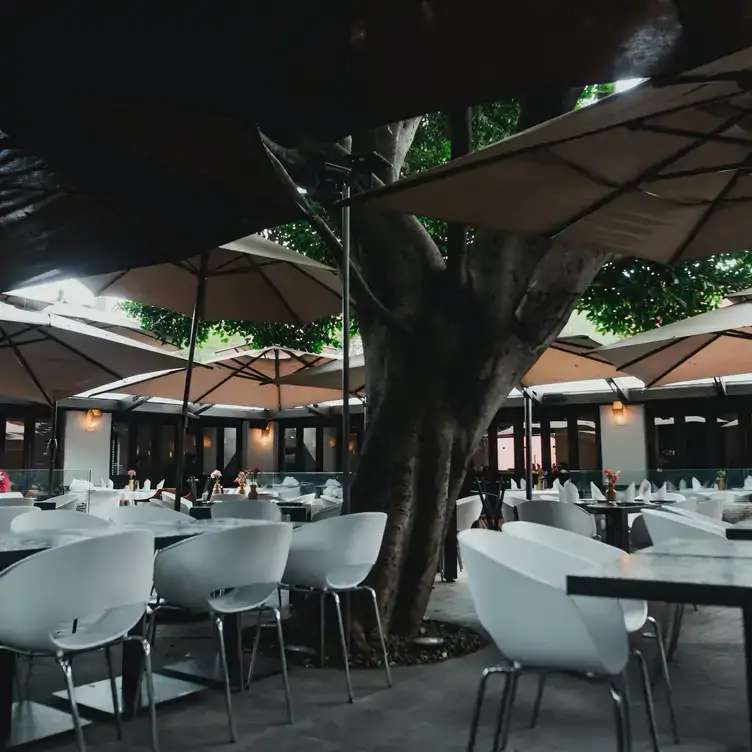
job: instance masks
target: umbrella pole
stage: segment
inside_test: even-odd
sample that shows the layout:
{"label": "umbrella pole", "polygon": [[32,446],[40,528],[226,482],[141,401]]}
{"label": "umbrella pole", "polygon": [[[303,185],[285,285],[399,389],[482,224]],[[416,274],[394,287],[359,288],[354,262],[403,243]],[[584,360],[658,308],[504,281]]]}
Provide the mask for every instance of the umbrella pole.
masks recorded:
{"label": "umbrella pole", "polygon": [[52,402],[51,435],[49,440],[47,449],[48,455],[48,484],[47,482],[48,491],[47,498],[52,498],[53,495],[54,477],[57,449],[58,417],[58,402],[56,400]]}
{"label": "umbrella pole", "polygon": [[[342,224],[343,252],[342,275],[343,288],[342,301],[342,344],[343,352],[342,375],[342,431],[341,454],[343,501],[342,513],[347,515],[350,511],[350,458],[349,451],[350,417],[349,401],[350,395],[349,361],[350,339],[350,261],[351,243],[350,210],[349,205],[342,208]],[[350,198],[350,187],[346,179],[343,188],[342,195],[343,201]]]}
{"label": "umbrella pole", "polygon": [[532,447],[532,440],[533,436],[532,425],[532,398],[527,390],[523,390],[525,430],[525,467],[526,489],[526,500],[532,500],[532,458],[533,454]]}
{"label": "umbrella pole", "polygon": [[199,325],[203,314],[206,285],[206,276],[208,255],[205,251],[201,256],[197,285],[196,297],[190,332],[188,361],[186,372],[183,398],[177,437],[176,438],[175,503],[174,507],[176,511],[180,511],[183,486],[185,441],[189,414],[188,408]]}

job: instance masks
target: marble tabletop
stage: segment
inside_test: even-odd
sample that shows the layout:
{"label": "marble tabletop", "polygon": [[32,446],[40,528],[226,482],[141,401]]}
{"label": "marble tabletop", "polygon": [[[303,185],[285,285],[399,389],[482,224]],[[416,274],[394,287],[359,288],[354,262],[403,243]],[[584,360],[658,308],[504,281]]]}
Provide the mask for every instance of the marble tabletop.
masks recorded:
{"label": "marble tabletop", "polygon": [[87,536],[83,532],[79,533],[71,531],[61,533],[55,532],[41,531],[37,533],[8,533],[0,534],[0,552],[31,551],[42,550],[82,540]]}

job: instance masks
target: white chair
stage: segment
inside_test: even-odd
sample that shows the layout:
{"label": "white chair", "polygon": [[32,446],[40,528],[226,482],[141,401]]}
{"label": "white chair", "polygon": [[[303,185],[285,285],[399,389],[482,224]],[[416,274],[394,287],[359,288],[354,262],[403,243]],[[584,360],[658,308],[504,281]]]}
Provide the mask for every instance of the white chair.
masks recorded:
{"label": "white chair", "polygon": [[343,508],[343,503],[328,505],[312,515],[311,521],[316,522],[340,516]]}
{"label": "white chair", "polygon": [[[141,637],[128,634],[144,614],[152,587],[154,538],[150,531],[128,531],[108,536],[91,538],[50,549],[33,555],[13,565],[0,574],[0,607],[4,615],[0,623],[0,646],[26,656],[46,655],[55,658],[65,677],[78,748],[82,752],[86,749],[76,701],[70,659],[77,654],[105,649],[111,667],[110,647],[128,640],[136,640],[142,645],[145,656],[145,669],[151,724],[152,747],[157,752],[158,746],[149,642]],[[118,693],[111,670],[110,683],[114,707],[118,708]],[[76,620],[79,626],[75,632],[59,628]],[[104,614],[99,618],[84,625],[84,619],[93,614]],[[121,735],[120,716],[115,713],[119,739]]]}
{"label": "white chair", "polygon": [[712,525],[717,528],[724,530],[734,525],[722,520],[714,519],[697,511],[694,511],[673,505],[671,506],[663,507],[659,509],[649,511],[658,511],[672,513],[690,519],[698,520],[703,523]]}
{"label": "white chair", "polygon": [[727,498],[725,492],[720,492],[710,496],[707,501],[698,501],[697,506],[697,512],[714,520],[722,520],[725,506],[727,502]]}
{"label": "white chair", "polygon": [[[232,741],[236,740],[232,708],[230,683],[224,638],[223,619],[226,615],[236,615],[258,610],[259,616],[248,678],[250,684],[258,650],[262,611],[268,608],[274,612],[279,640],[288,718],[293,720],[280,613],[276,607],[266,606],[265,602],[277,589],[287,560],[292,530],[290,524],[257,522],[183,540],[158,552],[155,558],[154,584],[158,595],[167,605],[210,614],[216,628],[224,676],[226,708]],[[154,621],[163,606],[157,606],[153,616]],[[241,652],[240,681],[243,676]],[[152,635],[156,625],[152,624]]]}
{"label": "white chair", "polygon": [[672,504],[665,507],[665,508],[670,509],[681,509],[686,510],[692,512],[697,512],[698,501],[698,497],[688,497],[684,499],[676,501]]}
{"label": "white chair", "polygon": [[52,531],[59,532],[67,530],[82,530],[111,528],[109,522],[97,516],[71,510],[55,509],[40,514],[22,515],[16,517],[11,521],[10,529],[13,533]]}
{"label": "white chair", "polygon": [[164,487],[165,483],[165,479],[163,479],[157,484],[156,489],[157,490],[162,490]]}
{"label": "white chair", "polygon": [[261,520],[279,523],[282,519],[282,513],[278,506],[272,502],[237,497],[233,500],[228,500],[211,506],[211,519],[220,519],[227,518]]}
{"label": "white chair", "polygon": [[238,501],[240,499],[237,493],[219,493],[213,494],[210,498],[211,502]]}
{"label": "white chair", "polygon": [[161,506],[149,504],[139,504],[141,505],[114,508],[109,513],[109,521],[115,524],[125,524],[137,522],[169,522],[173,521],[190,523],[194,522],[193,518],[180,512]]}
{"label": "white chair", "polygon": [[90,481],[78,479],[73,478],[69,485],[69,490],[73,492],[78,491],[89,491],[94,489],[93,485]]}
{"label": "white chair", "polygon": [[546,525],[575,533],[588,538],[593,538],[597,533],[597,529],[594,516],[573,504],[565,502],[544,500],[538,500],[520,503],[516,508],[518,519],[522,521]]}
{"label": "white chair", "polygon": [[655,545],[679,539],[722,540],[726,541],[725,529],[721,527],[711,520],[704,520],[687,516],[683,514],[672,513],[646,509],[642,512],[652,540]]}
{"label": "white chair", "polygon": [[32,506],[34,505],[35,499],[30,497],[24,497],[19,493],[11,496],[6,496],[0,497],[0,508],[5,507]]}
{"label": "white chair", "polygon": [[88,492],[88,513],[99,516],[106,520],[109,520],[109,514],[111,510],[118,507],[122,495],[120,491],[112,490],[97,490]]}
{"label": "white chair", "polygon": [[23,498],[23,493],[16,491],[9,491],[7,492],[0,492],[0,499],[16,499]]}
{"label": "white chair", "polygon": [[[503,533],[544,545],[571,556],[580,558],[585,562],[595,564],[607,564],[619,560],[628,555],[618,548],[594,539],[585,539],[579,534],[549,526],[526,522],[514,522],[504,526]],[[658,648],[661,672],[665,681],[670,720],[675,743],[679,743],[678,728],[673,703],[671,683],[661,628],[656,619],[649,615],[647,602],[643,600],[619,600],[623,613],[625,626],[629,634],[639,633],[647,624],[655,638]],[[543,680],[541,680],[532,721],[532,727],[536,725],[543,689]]]}
{"label": "white chair", "polygon": [[376,594],[372,588],[362,584],[370,572],[378,557],[387,520],[387,514],[372,512],[345,515],[300,527],[293,533],[290,551],[281,586],[289,590],[318,593],[320,597],[321,621],[320,629],[321,633],[320,658],[322,666],[324,662],[325,630],[324,616],[325,598],[331,596],[336,609],[349,701],[354,702],[349,669],[349,658],[339,596],[342,592],[367,591],[372,599],[376,623],[382,648],[387,684],[391,687],[391,674]]}
{"label": "white chair", "polygon": [[78,511],[84,511],[86,507],[86,501],[81,501],[81,497],[79,493],[69,493],[46,499],[46,503],[55,503],[55,510],[75,510],[79,504],[82,504],[82,510]]}
{"label": "white chair", "polygon": [[[171,509],[174,509],[175,501],[175,494],[169,492],[161,491],[161,499],[162,503],[158,505]],[[190,511],[194,504],[189,500],[185,498],[181,498],[180,503],[180,512],[187,515],[190,515]],[[158,502],[160,500],[153,500]]]}
{"label": "white chair", "polygon": [[478,494],[458,499],[456,503],[457,529],[458,532],[467,529],[471,529],[472,525],[478,520],[483,510],[482,500]]}
{"label": "white chair", "polygon": [[41,510],[37,507],[31,506],[12,506],[7,507],[0,507],[0,534],[10,532],[13,520],[20,515],[23,515],[29,513],[41,514]]}
{"label": "white chair", "polygon": [[[471,726],[468,752],[473,752],[487,679],[494,674],[503,674],[506,680],[493,749],[505,748],[519,676],[523,673],[559,673],[608,683],[615,708],[618,748],[622,752],[631,748],[625,675],[630,655],[625,619],[620,603],[615,599],[569,596],[566,592],[566,575],[588,568],[582,558],[512,535],[485,530],[468,530],[459,534],[459,542],[466,565],[470,593],[481,623],[506,659],[504,663],[486,668],[482,674]],[[654,749],[658,749],[650,684],[644,660],[638,650],[633,650],[641,666],[642,685]]]}

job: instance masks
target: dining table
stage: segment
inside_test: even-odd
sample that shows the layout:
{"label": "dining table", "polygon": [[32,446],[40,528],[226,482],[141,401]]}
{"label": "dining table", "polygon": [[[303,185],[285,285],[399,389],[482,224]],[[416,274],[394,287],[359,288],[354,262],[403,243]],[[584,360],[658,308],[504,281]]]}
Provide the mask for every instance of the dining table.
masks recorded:
{"label": "dining table", "polygon": [[629,515],[638,513],[644,508],[654,506],[649,502],[636,501],[632,502],[620,501],[613,503],[604,500],[588,499],[581,499],[573,503],[593,515],[603,515],[605,520],[605,542],[622,550],[629,551],[630,547],[629,528]]}
{"label": "dining table", "polygon": [[[11,565],[33,554],[90,537],[110,534],[127,529],[148,529],[154,533],[155,551],[194,536],[215,531],[225,530],[238,525],[263,524],[258,521],[229,519],[215,520],[195,520],[188,518],[177,521],[135,521],[110,528],[92,529],[71,529],[59,532],[46,532],[0,535],[0,573]],[[135,717],[139,703],[145,701],[140,692],[143,664],[143,652],[139,642],[127,641],[122,645],[121,676],[117,678],[121,689],[121,710],[124,721]],[[16,665],[15,653],[0,650],[0,746],[9,744],[13,727],[14,713],[13,697]],[[155,693],[157,701],[167,701],[206,689],[206,683],[192,681],[190,675],[179,677],[155,670]],[[76,688],[78,705],[111,714],[113,710],[108,679]],[[233,682],[239,685],[239,644],[240,619],[226,619],[225,630],[229,666]],[[146,616],[146,612],[130,633],[145,634]],[[59,728],[50,732],[45,729],[36,729],[33,736],[34,740],[60,732]],[[68,699],[65,691],[55,694],[60,699]]]}
{"label": "dining table", "polygon": [[587,566],[580,571],[567,575],[567,592],[571,595],[641,600],[678,604],[691,604],[739,608],[742,614],[747,692],[746,701],[750,743],[752,743],[752,546],[749,542],[725,540],[719,536],[717,540],[697,539],[685,539],[659,544],[607,563]]}

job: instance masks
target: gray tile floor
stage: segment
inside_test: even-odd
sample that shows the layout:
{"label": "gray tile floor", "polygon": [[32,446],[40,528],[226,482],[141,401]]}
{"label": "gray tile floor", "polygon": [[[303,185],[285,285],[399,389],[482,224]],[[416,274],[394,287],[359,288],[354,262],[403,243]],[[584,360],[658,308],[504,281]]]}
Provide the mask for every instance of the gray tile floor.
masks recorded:
{"label": "gray tile floor", "polygon": [[[297,723],[286,726],[281,680],[276,676],[259,682],[245,695],[233,695],[239,740],[231,749],[267,752],[352,750],[361,752],[462,750],[466,748],[470,715],[481,669],[495,660],[493,647],[479,654],[433,666],[395,669],[393,690],[386,690],[381,671],[359,671],[352,674],[357,698],[353,707],[347,704],[342,673],[312,669],[294,671],[291,678]],[[748,749],[740,619],[734,611],[704,608],[698,612],[688,611],[685,629],[672,671],[682,742],[680,747],[671,746],[662,694],[656,691],[656,703],[663,750],[714,752]],[[522,680],[508,749],[514,752],[541,752],[545,750],[571,750],[579,752],[604,752],[615,748],[609,694],[605,688],[565,679],[550,680],[537,729],[527,729],[534,690],[534,679]],[[211,750],[229,743],[222,692],[208,690],[197,697],[158,708],[162,750]],[[450,585],[437,582],[430,609],[431,616],[472,624],[476,621],[464,580]],[[101,720],[85,730],[90,750],[148,750],[148,734],[145,719],[127,725],[124,742],[116,742],[113,727]],[[210,632],[200,625],[165,628],[155,663],[208,649]],[[492,685],[476,748],[482,752],[490,749],[500,687]],[[34,672],[33,695],[41,699],[61,685],[52,667],[40,665]],[[635,751],[650,750],[642,704],[635,704]],[[67,752],[75,750],[73,739],[69,736],[44,742],[36,748]],[[102,677],[101,661],[81,663],[78,680]],[[646,641],[645,652],[653,656],[653,645]]]}

